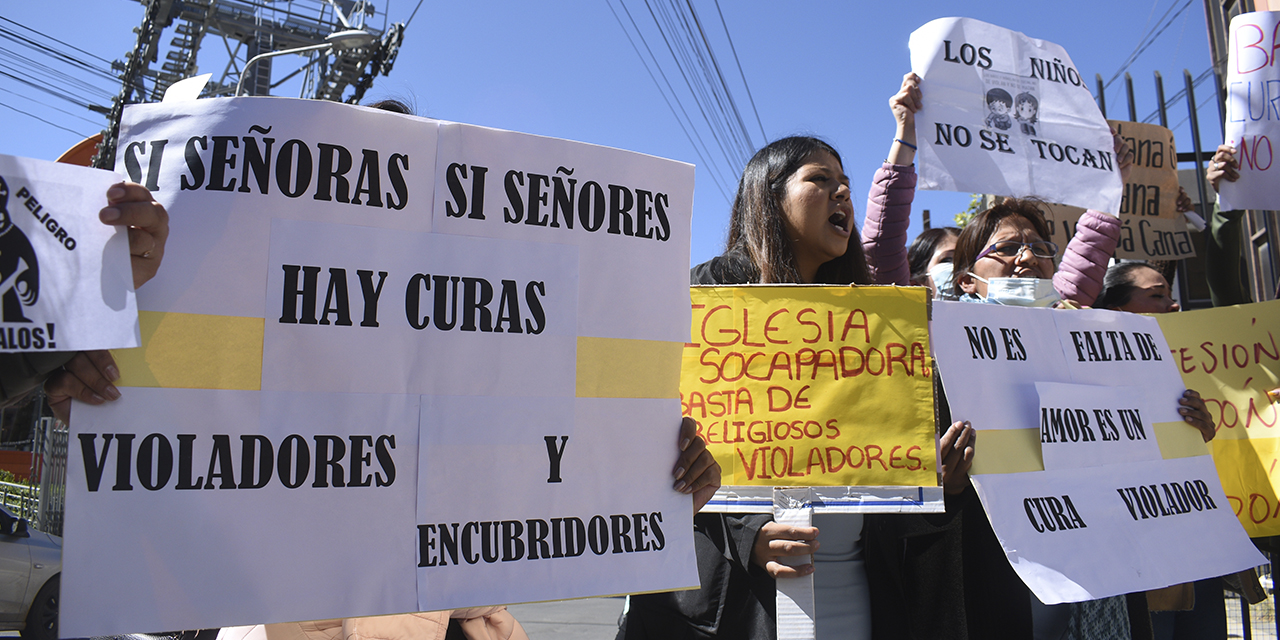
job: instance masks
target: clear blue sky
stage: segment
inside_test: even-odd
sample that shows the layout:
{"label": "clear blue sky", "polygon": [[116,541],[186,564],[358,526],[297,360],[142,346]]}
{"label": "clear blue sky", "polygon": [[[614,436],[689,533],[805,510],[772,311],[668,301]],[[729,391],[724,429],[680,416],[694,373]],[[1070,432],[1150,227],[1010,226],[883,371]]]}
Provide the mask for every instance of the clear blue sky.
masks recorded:
{"label": "clear blue sky", "polygon": [[[830,0],[721,0],[720,5],[768,139],[799,133],[820,135],[841,151],[854,188],[859,226],[869,179],[889,149],[894,127],[886,105],[909,66],[907,39],[914,29],[934,18],[959,15],[983,20],[1063,45],[1091,86],[1095,72],[1110,79],[1164,14],[1181,13],[1129,69],[1135,78],[1139,120],[1155,110],[1152,70],[1163,72],[1168,96],[1183,88],[1182,69],[1197,77],[1210,63],[1202,3],[1189,0],[1115,1],[1084,0],[1066,4],[996,0],[984,2],[873,2]],[[426,0],[409,28],[391,76],[378,78],[367,98],[408,97],[421,115],[600,144],[702,164],[611,11],[620,0],[577,0],[562,2]],[[52,0],[48,2],[6,2],[2,16],[111,60],[119,60],[132,48],[144,7],[133,0]],[[1,75],[0,114],[5,129],[0,153],[52,159],[79,140],[79,136],[13,110],[17,108],[74,131],[91,135],[104,119]],[[694,205],[692,263],[702,262],[721,251],[730,206],[726,197],[700,165]],[[758,147],[762,137],[743,91],[712,0],[693,1]],[[917,195],[912,235],[921,229],[919,209],[931,208],[934,227],[944,225],[969,202],[968,194],[923,191]],[[660,57],[669,56],[640,1],[626,2]],[[1210,100],[1200,112],[1206,149],[1221,142],[1217,111]],[[1128,119],[1122,81],[1115,82],[1106,95],[1110,117]],[[27,50],[0,39],[0,71],[12,72],[13,55]],[[417,0],[388,0],[391,20],[405,21]],[[1190,151],[1189,126],[1174,127],[1179,149]],[[1184,99],[1169,112],[1171,125],[1183,120],[1187,112]],[[1212,95],[1212,79],[1196,90],[1201,102]],[[220,40],[209,39],[205,45],[221,47]],[[201,71],[221,71],[207,63]]]}

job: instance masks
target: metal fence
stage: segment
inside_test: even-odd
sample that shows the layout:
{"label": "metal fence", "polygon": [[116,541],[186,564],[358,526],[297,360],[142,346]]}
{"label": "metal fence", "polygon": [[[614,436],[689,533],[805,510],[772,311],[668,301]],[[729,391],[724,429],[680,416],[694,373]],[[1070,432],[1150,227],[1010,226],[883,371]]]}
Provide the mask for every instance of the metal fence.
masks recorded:
{"label": "metal fence", "polygon": [[15,513],[20,517],[31,519],[36,510],[37,496],[38,491],[29,485],[4,481],[0,481],[0,500],[6,508]]}
{"label": "metal fence", "polygon": [[[1276,615],[1277,606],[1276,595],[1272,578],[1272,564],[1266,564],[1256,569],[1261,584],[1267,596],[1264,600],[1251,606],[1242,594],[1229,590],[1225,591],[1225,598],[1228,638],[1242,638],[1248,640],[1280,640],[1280,620]],[[1269,558],[1274,554],[1263,551]]]}
{"label": "metal fence", "polygon": [[37,529],[56,535],[62,536],[65,506],[65,499],[68,435],[68,426],[52,417],[40,417],[33,430],[33,448],[31,482],[39,488],[34,511],[28,518]]}

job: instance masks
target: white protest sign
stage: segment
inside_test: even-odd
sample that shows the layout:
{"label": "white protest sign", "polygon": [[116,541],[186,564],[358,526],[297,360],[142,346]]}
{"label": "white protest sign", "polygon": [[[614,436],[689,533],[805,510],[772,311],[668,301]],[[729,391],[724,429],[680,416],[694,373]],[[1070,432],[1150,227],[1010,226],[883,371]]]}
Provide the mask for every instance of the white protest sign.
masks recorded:
{"label": "white protest sign", "polygon": [[[62,633],[81,636],[359,616],[695,587],[690,499],[671,490],[677,424],[679,360],[688,329],[687,269],[693,169],[689,165],[584,144],[446,123],[328,102],[246,98],[129,107],[122,130],[119,162],[169,208],[174,223],[164,266],[139,297],[143,347],[117,353],[123,399],[100,408],[76,405],[69,460]],[[543,206],[587,224],[545,229],[503,215],[539,197],[528,189],[562,167],[573,174],[573,200]]]}
{"label": "white protest sign", "polygon": [[990,24],[966,18],[945,18],[928,22],[909,37],[913,72],[921,76],[924,107],[917,116],[919,188],[975,192],[1021,197],[1036,196],[1048,202],[1060,202],[1116,214],[1122,197],[1122,185],[1110,131],[1086,84],[1062,47]]}
{"label": "white protest sign", "polygon": [[1040,439],[1045,469],[1050,470],[1067,469],[1159,459],[1160,451],[1155,439],[1146,431],[1150,416],[1142,417],[1142,406],[1170,406],[1162,394],[1150,392],[1143,387],[1114,387],[1037,382],[1035,386],[1040,402]]}
{"label": "white protest sign", "polygon": [[67,351],[134,347],[140,342],[127,235],[118,228],[100,223],[97,213],[107,205],[106,190],[121,179],[120,174],[38,160],[0,155],[0,352]]}
{"label": "white protest sign", "polygon": [[954,419],[969,420],[981,432],[971,477],[996,534],[1017,574],[1045,604],[1093,599],[1160,587],[1243,570],[1264,562],[1236,520],[1220,486],[1213,462],[1199,432],[1184,422],[1177,411],[1183,387],[1158,324],[1150,317],[1100,310],[1050,310],[955,302],[935,304],[931,336]]}
{"label": "white protest sign", "polygon": [[1247,209],[1280,210],[1280,181],[1275,178],[1280,169],[1272,170],[1276,148],[1280,145],[1280,69],[1276,56],[1280,41],[1280,11],[1242,13],[1231,20],[1228,45],[1226,119],[1225,133],[1226,143],[1235,147],[1240,176],[1237,182],[1221,182],[1219,204],[1223,210]]}

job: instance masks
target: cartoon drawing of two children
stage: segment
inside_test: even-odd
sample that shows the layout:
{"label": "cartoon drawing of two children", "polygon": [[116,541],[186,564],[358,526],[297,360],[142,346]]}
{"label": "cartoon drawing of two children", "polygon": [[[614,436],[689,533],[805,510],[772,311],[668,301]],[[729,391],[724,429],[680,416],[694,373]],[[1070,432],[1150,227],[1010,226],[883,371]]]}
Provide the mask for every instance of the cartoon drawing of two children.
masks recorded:
{"label": "cartoon drawing of two children", "polygon": [[986,93],[986,101],[988,108],[988,114],[985,120],[986,126],[991,127],[1004,131],[1010,129],[1013,124],[1013,119],[1017,119],[1022,133],[1026,135],[1036,135],[1035,125],[1038,121],[1038,99],[1031,92],[1022,92],[1015,98],[1002,88],[993,88]]}

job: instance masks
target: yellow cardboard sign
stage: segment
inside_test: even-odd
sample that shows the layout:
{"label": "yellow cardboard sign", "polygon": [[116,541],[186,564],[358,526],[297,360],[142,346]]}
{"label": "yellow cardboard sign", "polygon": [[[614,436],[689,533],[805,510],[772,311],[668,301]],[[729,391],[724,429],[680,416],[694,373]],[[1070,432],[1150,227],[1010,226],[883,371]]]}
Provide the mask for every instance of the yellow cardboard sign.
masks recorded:
{"label": "yellow cardboard sign", "polygon": [[750,286],[746,287],[693,287],[691,340],[684,348],[680,390],[683,414],[699,421],[699,430],[722,468],[724,485],[807,486],[937,486],[932,375],[927,326],[927,290],[917,287]]}
{"label": "yellow cardboard sign", "polygon": [[1268,394],[1280,386],[1280,301],[1260,303],[1157,316],[1185,384],[1202,395],[1218,430],[1211,446],[1221,483],[1235,513],[1251,537],[1280,535],[1280,435],[1280,398]]}

